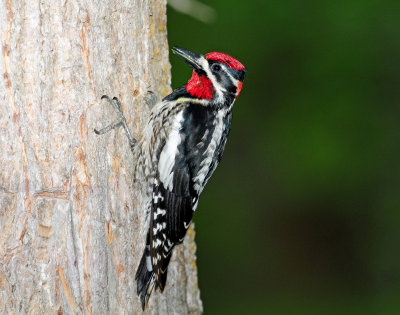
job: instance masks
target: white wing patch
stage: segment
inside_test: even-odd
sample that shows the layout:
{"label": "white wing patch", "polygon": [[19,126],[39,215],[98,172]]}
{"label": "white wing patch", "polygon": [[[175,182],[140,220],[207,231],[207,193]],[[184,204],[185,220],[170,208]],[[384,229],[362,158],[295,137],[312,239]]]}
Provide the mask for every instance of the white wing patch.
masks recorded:
{"label": "white wing patch", "polygon": [[158,166],[159,176],[160,174],[160,180],[163,184],[166,189],[172,191],[173,187],[173,171],[172,171],[175,161],[175,157],[178,151],[178,147],[181,142],[180,130],[182,125],[183,117],[183,111],[180,111],[176,116],[173,124],[166,143],[160,155]]}

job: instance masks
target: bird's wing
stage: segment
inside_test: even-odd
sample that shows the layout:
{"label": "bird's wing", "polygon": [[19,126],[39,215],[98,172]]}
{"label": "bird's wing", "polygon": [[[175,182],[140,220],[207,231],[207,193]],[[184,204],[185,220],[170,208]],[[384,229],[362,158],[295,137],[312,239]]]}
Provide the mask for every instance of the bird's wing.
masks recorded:
{"label": "bird's wing", "polygon": [[211,120],[206,116],[211,114],[196,105],[188,104],[183,110],[176,114],[166,140],[159,157],[156,177],[153,186],[152,206],[150,222],[150,252],[154,269],[159,287],[163,289],[166,279],[166,273],[172,249],[175,244],[181,243],[189,226],[202,188],[198,179],[203,172],[203,179],[209,174],[209,167],[201,163],[204,159],[203,155],[209,143],[210,126],[206,122]]}

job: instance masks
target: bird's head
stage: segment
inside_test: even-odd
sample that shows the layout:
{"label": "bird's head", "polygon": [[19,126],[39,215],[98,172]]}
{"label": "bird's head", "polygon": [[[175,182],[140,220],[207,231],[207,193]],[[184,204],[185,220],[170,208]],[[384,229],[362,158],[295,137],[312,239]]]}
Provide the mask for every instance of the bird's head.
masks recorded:
{"label": "bird's head", "polygon": [[219,52],[210,52],[204,55],[195,53],[183,48],[178,47],[174,47],[173,52],[181,57],[193,67],[193,73],[186,86],[187,91],[192,95],[202,99],[205,98],[211,100],[222,101],[228,97],[231,98],[236,98],[239,94],[242,88],[242,85],[246,70],[243,64],[238,60],[225,53]]}

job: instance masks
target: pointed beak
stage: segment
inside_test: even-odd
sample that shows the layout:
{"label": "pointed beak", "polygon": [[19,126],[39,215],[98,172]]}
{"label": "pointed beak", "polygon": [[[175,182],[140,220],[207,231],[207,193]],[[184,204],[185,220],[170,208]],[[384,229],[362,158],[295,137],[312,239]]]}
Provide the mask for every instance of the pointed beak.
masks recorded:
{"label": "pointed beak", "polygon": [[202,55],[192,52],[184,48],[178,47],[173,47],[172,51],[183,59],[196,70],[202,70],[202,68],[200,64],[200,61],[202,57]]}

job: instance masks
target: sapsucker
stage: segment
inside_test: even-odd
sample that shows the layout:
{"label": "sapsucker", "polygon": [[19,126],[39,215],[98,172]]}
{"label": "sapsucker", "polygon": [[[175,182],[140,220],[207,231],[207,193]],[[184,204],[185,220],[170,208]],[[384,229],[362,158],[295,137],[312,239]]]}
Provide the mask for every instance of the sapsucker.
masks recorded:
{"label": "sapsucker", "polygon": [[241,91],[246,69],[240,61],[222,52],[210,52],[204,55],[198,54],[183,48],[174,47],[173,51],[185,60],[193,69],[192,75],[186,85],[175,90],[152,108],[141,138],[138,142],[132,137],[126,124],[118,98],[112,100],[105,96],[119,113],[121,120],[95,133],[103,133],[116,127],[123,126],[126,131],[137,162],[135,173],[136,184],[141,186],[149,201],[145,206],[145,211],[148,215],[148,226],[145,249],[136,272],[137,291],[144,309],[154,287],[163,291],[166,282],[168,266],[174,246],[182,242],[197,206],[199,197],[205,186],[221,159],[231,124],[233,103]]}

